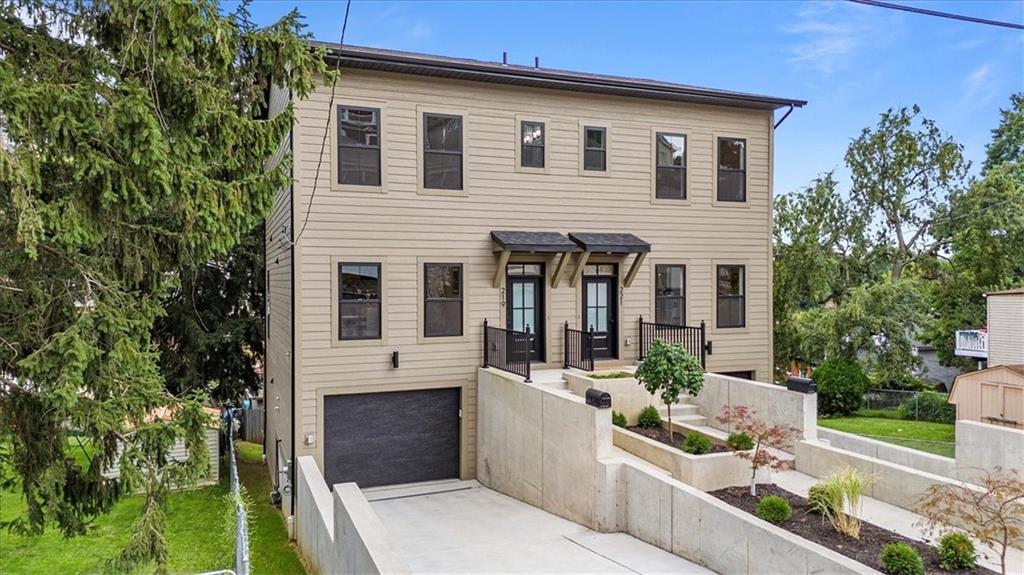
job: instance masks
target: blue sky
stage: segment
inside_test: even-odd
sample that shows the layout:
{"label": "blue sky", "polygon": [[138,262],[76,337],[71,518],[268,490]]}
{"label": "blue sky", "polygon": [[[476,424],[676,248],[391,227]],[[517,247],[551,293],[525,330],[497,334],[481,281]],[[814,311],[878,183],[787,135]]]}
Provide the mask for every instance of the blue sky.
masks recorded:
{"label": "blue sky", "polygon": [[[795,111],[776,134],[775,194],[783,194],[807,185],[817,174],[834,168],[846,184],[843,156],[849,140],[891,106],[919,104],[924,112],[963,145],[978,171],[991,131],[1013,92],[1024,91],[1024,35],[1022,31],[947,20],[843,2],[527,2],[383,2],[354,0],[345,43],[497,61],[506,50],[514,63],[531,64],[537,55],[543,67],[640,77],[809,100],[809,106]],[[339,41],[344,1],[254,3],[251,11],[256,22],[269,23],[295,6],[306,16],[310,31],[318,40]],[[1024,1],[960,1],[902,2],[984,18],[1024,23]]]}

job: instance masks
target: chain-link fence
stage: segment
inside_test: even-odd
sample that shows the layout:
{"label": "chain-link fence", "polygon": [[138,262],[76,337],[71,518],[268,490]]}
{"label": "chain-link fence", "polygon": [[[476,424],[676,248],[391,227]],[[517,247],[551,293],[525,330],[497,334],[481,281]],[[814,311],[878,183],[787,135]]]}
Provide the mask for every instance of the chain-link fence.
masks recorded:
{"label": "chain-link fence", "polygon": [[864,408],[868,415],[879,417],[889,417],[907,420],[952,423],[955,419],[955,409],[948,401],[948,395],[932,391],[916,391],[881,389],[867,392],[864,397],[865,401]]}
{"label": "chain-link fence", "polygon": [[249,536],[247,512],[242,498],[238,476],[238,469],[234,444],[234,438],[239,426],[239,422],[235,410],[231,410],[231,416],[228,421],[228,435],[230,470],[231,493],[235,502],[236,527],[235,540],[235,575],[248,575],[250,562],[249,547]]}
{"label": "chain-link fence", "polygon": [[881,390],[873,390],[865,394],[865,408],[869,410],[897,410],[903,404],[908,401],[915,401],[920,392],[916,391],[879,389]]}

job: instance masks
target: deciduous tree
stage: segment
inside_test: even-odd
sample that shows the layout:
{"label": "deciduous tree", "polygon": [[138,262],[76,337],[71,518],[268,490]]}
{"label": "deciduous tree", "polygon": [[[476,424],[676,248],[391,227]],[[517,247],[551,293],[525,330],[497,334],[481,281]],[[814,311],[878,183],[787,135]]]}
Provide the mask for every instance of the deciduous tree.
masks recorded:
{"label": "deciduous tree", "polygon": [[731,426],[732,431],[745,433],[753,439],[755,445],[753,450],[736,452],[737,457],[750,461],[751,469],[750,496],[756,496],[756,476],[758,470],[764,468],[772,470],[789,469],[793,461],[777,456],[776,451],[789,449],[800,432],[798,428],[779,424],[770,424],[757,416],[757,411],[744,405],[725,406],[721,414],[715,418],[722,424]]}
{"label": "deciduous tree", "polygon": [[658,394],[668,409],[670,443],[674,443],[671,421],[671,405],[679,401],[680,395],[684,392],[694,397],[703,389],[704,371],[699,361],[680,344],[669,344],[657,338],[653,343],[644,359],[636,369],[635,376],[650,394]]}

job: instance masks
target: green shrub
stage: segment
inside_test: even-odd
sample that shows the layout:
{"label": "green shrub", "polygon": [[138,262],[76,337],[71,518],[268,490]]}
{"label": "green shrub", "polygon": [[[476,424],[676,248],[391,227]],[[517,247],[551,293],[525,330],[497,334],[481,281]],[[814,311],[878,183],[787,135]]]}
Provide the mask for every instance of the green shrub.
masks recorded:
{"label": "green shrub", "polygon": [[885,545],[880,557],[885,572],[891,575],[924,575],[924,566],[922,558],[914,548],[905,543],[900,542],[898,543],[890,543]]}
{"label": "green shrub", "polygon": [[955,406],[949,404],[947,395],[932,391],[923,391],[915,397],[910,397],[902,402],[899,408],[900,414],[902,419],[926,421],[951,424],[955,422]]}
{"label": "green shrub", "polygon": [[695,455],[701,455],[710,452],[711,448],[711,441],[706,437],[699,433],[694,432],[687,434],[682,444],[682,450],[687,453]]}
{"label": "green shrub", "polygon": [[949,533],[941,537],[937,550],[941,566],[944,570],[951,571],[974,568],[976,560],[976,554],[973,542],[965,535],[961,533]]}
{"label": "green shrub", "polygon": [[620,427],[626,427],[628,422],[626,416],[620,412],[614,411],[612,413],[612,421],[613,425]]}
{"label": "green shrub", "polygon": [[649,428],[659,427],[661,423],[661,418],[660,414],[655,406],[648,406],[642,409],[638,417],[638,423],[640,427]]}
{"label": "green shrub", "polygon": [[762,498],[758,504],[756,511],[757,517],[774,524],[780,524],[790,519],[792,515],[792,509],[787,500],[779,496],[771,495]]}
{"label": "green shrub", "polygon": [[726,444],[732,451],[746,451],[754,448],[754,441],[751,436],[744,432],[733,432],[728,436]]}
{"label": "green shrub", "polygon": [[812,486],[809,490],[807,500],[811,510],[827,517],[833,515],[835,510],[832,498],[828,486],[822,483],[819,483]]}
{"label": "green shrub", "polygon": [[817,385],[819,415],[838,415],[842,416],[851,415],[863,406],[864,400],[863,396],[869,385],[869,381],[858,362],[847,358],[837,357],[826,361],[814,370],[813,377]]}

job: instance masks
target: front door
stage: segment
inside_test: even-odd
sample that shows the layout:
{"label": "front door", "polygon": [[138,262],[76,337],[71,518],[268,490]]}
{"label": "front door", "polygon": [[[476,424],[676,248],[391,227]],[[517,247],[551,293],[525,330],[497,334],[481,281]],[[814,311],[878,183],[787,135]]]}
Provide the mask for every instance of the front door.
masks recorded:
{"label": "front door", "polygon": [[[582,325],[584,329],[593,331],[593,354],[595,359],[617,357],[617,329],[616,325],[617,311],[617,282],[613,272],[606,275],[583,275],[583,312]],[[601,272],[610,268],[614,273],[614,267],[606,264],[599,266]]]}
{"label": "front door", "polygon": [[528,327],[531,334],[529,355],[530,361],[544,361],[544,337],[545,331],[543,286],[544,288],[543,264],[509,264],[507,269],[506,296],[507,324],[509,328],[518,331],[526,331]]}

